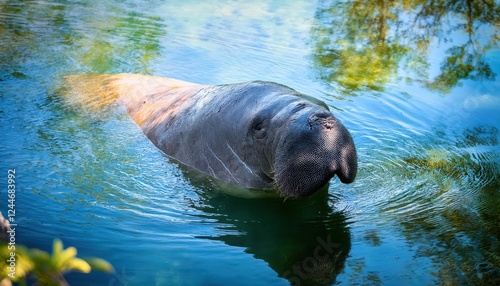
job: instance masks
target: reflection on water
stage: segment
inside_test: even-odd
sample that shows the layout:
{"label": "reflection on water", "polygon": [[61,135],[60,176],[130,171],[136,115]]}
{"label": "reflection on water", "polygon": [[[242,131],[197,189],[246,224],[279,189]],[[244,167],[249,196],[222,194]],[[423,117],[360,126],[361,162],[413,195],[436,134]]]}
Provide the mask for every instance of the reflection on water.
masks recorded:
{"label": "reflection on water", "polygon": [[[499,284],[500,270],[500,165],[499,28],[499,6],[493,1],[322,1],[317,7],[308,1],[224,1],[217,4],[195,1],[1,1],[0,6],[0,167],[0,171],[15,167],[19,174],[19,242],[48,250],[55,236],[78,248],[81,255],[104,257],[119,271],[115,276],[69,276],[72,285],[93,285],[322,284]],[[328,190],[313,197],[295,201],[245,200],[216,194],[198,182],[154,147],[119,107],[98,115],[69,108],[55,92],[61,77],[69,74],[131,72],[165,75],[203,83],[225,83],[257,79],[277,81],[324,100],[354,135],[360,159],[359,176],[354,184],[346,186],[333,179]]]}
{"label": "reflection on water", "polygon": [[[103,7],[100,11],[107,14],[107,21],[101,21],[103,15],[97,14],[88,20],[90,24],[91,29],[87,30],[85,36],[77,35],[71,35],[67,37],[70,44],[80,46],[82,50],[81,49],[75,57],[80,57],[79,62],[93,73],[107,73],[116,72],[116,67],[126,67],[119,70],[122,72],[149,73],[148,65],[152,60],[160,55],[161,46],[159,40],[164,34],[164,25],[159,17],[148,16],[141,14],[139,9],[132,9],[129,11],[115,8],[113,11],[113,17],[110,17],[107,7]],[[100,4],[106,2],[96,1]]]}
{"label": "reflection on water", "polygon": [[500,262],[500,229],[498,224],[500,217],[499,207],[500,199],[500,163],[498,159],[498,128],[489,126],[481,126],[465,130],[453,147],[441,142],[433,142],[431,149],[421,150],[421,153],[404,159],[411,171],[405,175],[433,181],[435,191],[428,200],[418,200],[418,204],[425,205],[419,212],[414,203],[396,197],[384,211],[404,216],[405,233],[413,239],[420,236],[424,239],[433,236],[438,242],[438,247],[422,247],[421,253],[437,260],[448,261],[439,271],[438,276],[449,280],[459,268],[466,281],[457,278],[456,282],[489,285],[498,282],[500,271],[497,266]]}
{"label": "reflection on water", "polygon": [[312,197],[303,200],[283,202],[277,199],[249,200],[224,196],[220,196],[212,198],[208,197],[201,201],[201,205],[196,207],[204,212],[203,217],[216,220],[221,231],[217,236],[199,237],[214,240],[219,240],[229,245],[245,247],[245,252],[252,254],[255,258],[264,260],[281,277],[288,279],[294,285],[330,285],[335,283],[336,276],[342,271],[351,246],[349,230],[347,226],[347,220],[343,213],[330,206],[331,200],[325,188]]}
{"label": "reflection on water", "polygon": [[[500,37],[500,8],[494,0],[483,1],[461,0],[417,1],[379,1],[355,0],[353,1],[334,1],[318,9],[314,30],[315,42],[314,60],[319,72],[320,78],[328,83],[336,83],[346,91],[374,90],[383,91],[388,83],[401,80],[420,83],[428,88],[447,93],[464,79],[495,80],[495,74],[484,57],[489,50],[496,48]],[[431,53],[443,53],[438,64],[430,61]],[[439,43],[440,51],[432,48]]]}
{"label": "reflection on water", "polygon": [[[142,14],[140,9],[135,5],[124,3],[120,4],[100,1],[71,1],[65,4],[36,1],[28,2],[9,1],[0,5],[0,12],[3,17],[3,23],[0,27],[4,42],[0,47],[2,52],[0,57],[5,58],[2,62],[7,70],[31,57],[33,52],[42,52],[46,46],[39,44],[58,43],[50,46],[57,51],[45,52],[46,56],[39,61],[48,63],[56,67],[61,65],[64,60],[70,65],[73,72],[78,73],[86,72],[95,73],[129,72],[148,73],[151,60],[160,55],[160,38],[165,35],[165,26],[160,18]],[[154,0],[147,5],[155,5]],[[13,75],[22,74],[18,70]],[[72,71],[66,69],[65,74]]]}

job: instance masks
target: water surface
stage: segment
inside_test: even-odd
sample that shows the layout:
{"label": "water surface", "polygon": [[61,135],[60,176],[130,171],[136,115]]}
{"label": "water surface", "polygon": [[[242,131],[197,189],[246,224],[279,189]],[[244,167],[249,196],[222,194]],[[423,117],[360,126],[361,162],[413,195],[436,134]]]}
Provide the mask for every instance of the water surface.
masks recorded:
{"label": "water surface", "polygon": [[[116,269],[115,274],[67,274],[70,285],[301,285],[310,284],[379,285],[474,284],[491,285],[500,284],[500,149],[499,145],[500,97],[499,3],[495,1],[405,1],[401,4],[384,1],[217,1],[123,1],[0,1],[0,117],[2,190],[6,190],[6,173],[9,168],[17,171],[17,243],[49,251],[53,238],[61,238],[66,246],[77,246],[80,255],[106,258]],[[153,146],[121,108],[115,108],[98,115],[70,108],[56,92],[63,76],[81,73],[118,73],[123,72],[152,74],[200,83],[215,84],[261,80],[276,81],[323,100],[351,132],[358,149],[359,171],[355,184],[343,185],[337,179],[315,196],[300,200],[247,200],[226,196],[199,180]],[[7,195],[0,210],[6,213]]]}

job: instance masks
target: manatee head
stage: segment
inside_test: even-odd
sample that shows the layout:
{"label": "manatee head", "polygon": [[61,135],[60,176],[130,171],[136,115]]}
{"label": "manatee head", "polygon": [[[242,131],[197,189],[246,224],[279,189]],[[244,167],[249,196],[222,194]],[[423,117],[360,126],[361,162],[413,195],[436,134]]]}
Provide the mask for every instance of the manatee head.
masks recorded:
{"label": "manatee head", "polygon": [[331,113],[322,102],[313,102],[294,96],[286,100],[280,99],[280,104],[270,104],[273,108],[264,109],[257,113],[252,124],[254,140],[259,159],[266,175],[272,179],[281,196],[288,197],[301,197],[311,195],[328,183],[333,176],[337,175],[341,182],[347,184],[354,181],[357,171],[357,156],[353,140],[344,125],[337,119]]}

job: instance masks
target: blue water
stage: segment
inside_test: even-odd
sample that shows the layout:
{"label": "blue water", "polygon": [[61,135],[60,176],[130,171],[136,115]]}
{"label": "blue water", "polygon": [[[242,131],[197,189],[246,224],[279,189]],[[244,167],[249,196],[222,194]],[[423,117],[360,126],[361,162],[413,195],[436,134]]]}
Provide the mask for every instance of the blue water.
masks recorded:
{"label": "blue water", "polygon": [[[412,0],[404,7],[393,3],[383,7],[369,1],[253,1],[249,2],[149,1],[1,1],[0,6],[0,161],[0,187],[7,190],[7,170],[16,169],[16,243],[49,251],[54,238],[60,238],[66,246],[76,246],[80,257],[99,256],[113,264],[116,273],[65,274],[71,285],[277,285],[334,284],[355,285],[500,284],[500,144],[500,51],[498,45],[498,11],[476,5],[473,22],[467,22],[462,1],[444,12],[441,21],[430,21],[438,7],[424,7]],[[359,157],[359,175],[352,185],[343,185],[336,179],[318,195],[300,200],[247,200],[223,195],[158,150],[119,106],[98,115],[69,107],[58,92],[62,77],[73,74],[121,72],[152,74],[199,83],[217,84],[259,80],[275,81],[325,101],[353,135]],[[0,210],[7,215],[7,193],[2,191]],[[329,266],[321,269],[320,255]]]}

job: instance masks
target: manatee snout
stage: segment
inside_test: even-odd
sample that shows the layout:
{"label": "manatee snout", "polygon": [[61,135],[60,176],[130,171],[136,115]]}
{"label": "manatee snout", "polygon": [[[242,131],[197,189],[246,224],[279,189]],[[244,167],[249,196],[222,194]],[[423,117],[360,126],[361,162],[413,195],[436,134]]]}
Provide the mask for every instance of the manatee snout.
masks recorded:
{"label": "manatee snout", "polygon": [[275,170],[275,183],[281,194],[286,197],[300,197],[310,195],[324,186],[333,176],[337,175],[342,183],[350,183],[354,181],[357,171],[357,156],[353,140],[346,128],[328,111],[321,109],[305,113],[292,120],[288,123],[276,153]]}

